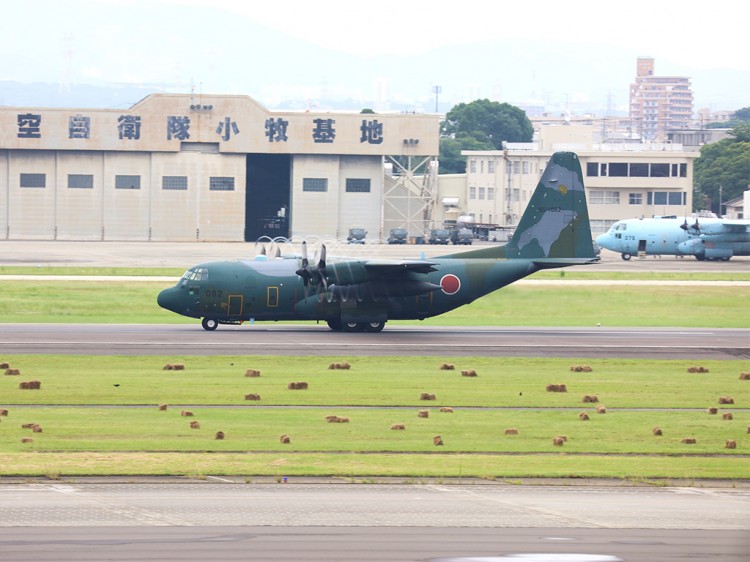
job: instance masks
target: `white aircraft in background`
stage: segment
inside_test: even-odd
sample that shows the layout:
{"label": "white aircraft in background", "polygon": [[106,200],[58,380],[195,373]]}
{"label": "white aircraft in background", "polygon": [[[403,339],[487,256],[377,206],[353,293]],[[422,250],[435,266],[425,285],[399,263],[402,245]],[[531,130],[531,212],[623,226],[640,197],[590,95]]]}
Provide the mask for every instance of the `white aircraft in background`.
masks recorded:
{"label": "white aircraft in background", "polygon": [[694,256],[699,260],[728,260],[734,256],[750,256],[750,221],[715,218],[687,217],[664,217],[621,220],[615,223],[608,232],[597,237],[595,242],[601,247],[620,253],[623,260],[629,260],[632,256],[657,255]]}

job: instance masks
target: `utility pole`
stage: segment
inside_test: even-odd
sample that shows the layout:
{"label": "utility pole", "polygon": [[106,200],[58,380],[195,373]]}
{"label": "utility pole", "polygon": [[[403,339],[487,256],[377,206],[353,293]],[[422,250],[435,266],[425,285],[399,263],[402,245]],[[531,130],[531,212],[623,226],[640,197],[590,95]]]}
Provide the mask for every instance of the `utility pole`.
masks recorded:
{"label": "utility pole", "polygon": [[439,95],[442,91],[442,87],[438,85],[434,85],[436,86],[433,86],[433,92],[435,95],[435,113],[438,113],[438,97]]}

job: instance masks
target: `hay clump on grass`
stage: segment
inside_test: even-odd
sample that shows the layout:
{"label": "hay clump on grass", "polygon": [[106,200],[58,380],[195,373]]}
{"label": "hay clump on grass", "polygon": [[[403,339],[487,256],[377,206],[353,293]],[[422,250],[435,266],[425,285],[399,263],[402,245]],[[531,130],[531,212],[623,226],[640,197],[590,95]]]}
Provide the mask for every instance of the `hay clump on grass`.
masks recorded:
{"label": "hay clump on grass", "polygon": [[245,400],[254,401],[260,401],[261,399],[260,395],[255,393],[249,393],[251,394],[246,394],[244,397]]}
{"label": "hay clump on grass", "polygon": [[180,371],[185,370],[185,365],[183,364],[166,364],[163,368],[163,370],[169,370]]}
{"label": "hay clump on grass", "polygon": [[593,370],[590,366],[586,365],[575,365],[570,367],[570,371],[577,372],[592,372]]}
{"label": "hay clump on grass", "polygon": [[190,417],[194,415],[192,411],[184,410],[182,410],[180,414],[181,416],[186,417]]}
{"label": "hay clump on grass", "polygon": [[37,380],[31,380],[29,381],[23,381],[19,383],[19,389],[27,389],[32,390],[41,388],[41,382]]}
{"label": "hay clump on grass", "polygon": [[33,428],[34,425],[38,425],[35,423],[24,423],[26,424],[22,424],[21,427],[23,429],[29,429]]}
{"label": "hay clump on grass", "polygon": [[737,445],[736,440],[727,440],[725,444],[725,448],[730,449],[736,449]]}
{"label": "hay clump on grass", "polygon": [[579,415],[579,419],[582,421],[588,421],[590,420],[589,415],[585,412],[580,412]]}
{"label": "hay clump on grass", "polygon": [[437,446],[441,446],[444,444],[441,436],[439,435],[435,436],[434,435],[433,442],[436,447]]}
{"label": "hay clump on grass", "polygon": [[420,400],[436,400],[436,398],[434,394],[428,393],[421,393],[420,398]]}
{"label": "hay clump on grass", "polygon": [[340,416],[334,415],[330,415],[325,417],[326,421],[329,423],[349,423],[350,419],[347,417]]}
{"label": "hay clump on grass", "polygon": [[245,375],[247,377],[259,377],[261,376],[261,372],[260,370],[252,369],[247,369]]}
{"label": "hay clump on grass", "polygon": [[347,362],[340,363],[336,362],[337,363],[333,363],[329,364],[328,369],[333,370],[349,370],[352,366]]}
{"label": "hay clump on grass", "polygon": [[596,408],[597,413],[600,414],[606,414],[606,407],[603,405],[598,405]]}
{"label": "hay clump on grass", "polygon": [[683,438],[681,441],[681,443],[686,444],[696,444],[697,442],[698,441],[694,438]]}
{"label": "hay clump on grass", "polygon": [[731,413],[725,413],[722,415],[722,419],[725,420],[733,420],[733,414]]}
{"label": "hay clump on grass", "polygon": [[43,428],[38,424],[33,424],[31,428],[33,433],[41,433],[43,432]]}
{"label": "hay clump on grass", "polygon": [[190,428],[193,429],[200,429],[200,423],[197,421],[191,421],[190,424]]}
{"label": "hay clump on grass", "polygon": [[8,416],[9,412],[9,410],[7,409],[0,409],[0,416]]}
{"label": "hay clump on grass", "polygon": [[718,413],[718,408],[714,407],[710,407],[707,409],[707,413],[710,415],[714,415]]}
{"label": "hay clump on grass", "polygon": [[428,418],[429,416],[429,410],[419,410],[417,415],[418,415],[419,418]]}
{"label": "hay clump on grass", "polygon": [[405,424],[392,424],[390,427],[391,430],[405,430],[406,428]]}
{"label": "hay clump on grass", "polygon": [[16,376],[20,375],[20,369],[16,369],[8,368],[5,371],[5,375],[10,376]]}
{"label": "hay clump on grass", "polygon": [[562,446],[564,445],[565,441],[562,437],[554,437],[553,440],[553,445],[556,446]]}
{"label": "hay clump on grass", "polygon": [[215,435],[215,440],[221,440],[225,439],[225,435],[223,431],[217,431]]}
{"label": "hay clump on grass", "polygon": [[583,403],[597,403],[599,400],[597,396],[595,395],[584,395],[583,399],[582,400]]}
{"label": "hay clump on grass", "polygon": [[654,427],[652,430],[653,435],[658,436],[662,436],[663,434],[663,432],[661,428],[659,427]]}
{"label": "hay clump on grass", "polygon": [[440,412],[445,413],[453,413],[454,411],[452,407],[441,407],[440,410]]}
{"label": "hay clump on grass", "polygon": [[519,434],[519,430],[516,428],[507,428],[504,433],[506,435],[517,435]]}
{"label": "hay clump on grass", "polygon": [[687,370],[688,373],[710,373],[709,369],[701,366],[692,366],[694,367],[689,367]]}
{"label": "hay clump on grass", "polygon": [[28,437],[24,437],[21,439],[21,443],[33,443],[33,438]]}
{"label": "hay clump on grass", "polygon": [[732,397],[728,396],[724,396],[719,398],[719,404],[725,405],[734,404],[734,401]]}
{"label": "hay clump on grass", "polygon": [[740,372],[739,380],[750,380],[750,372],[742,372],[741,374]]}
{"label": "hay clump on grass", "polygon": [[10,368],[10,364],[6,362],[0,362],[0,369],[8,369]]}
{"label": "hay clump on grass", "polygon": [[293,390],[304,390],[308,389],[308,383],[306,382],[290,382],[287,386],[288,389]]}
{"label": "hay clump on grass", "polygon": [[455,370],[455,365],[450,363],[443,363],[439,365],[439,370]]}
{"label": "hay clump on grass", "polygon": [[291,443],[291,440],[289,435],[287,434],[282,434],[279,439],[281,444],[287,444]]}
{"label": "hay clump on grass", "polygon": [[475,369],[468,369],[466,370],[462,370],[460,374],[464,377],[477,377],[478,375]]}
{"label": "hay clump on grass", "polygon": [[546,386],[547,393],[548,392],[567,392],[567,388],[565,384],[550,384]]}

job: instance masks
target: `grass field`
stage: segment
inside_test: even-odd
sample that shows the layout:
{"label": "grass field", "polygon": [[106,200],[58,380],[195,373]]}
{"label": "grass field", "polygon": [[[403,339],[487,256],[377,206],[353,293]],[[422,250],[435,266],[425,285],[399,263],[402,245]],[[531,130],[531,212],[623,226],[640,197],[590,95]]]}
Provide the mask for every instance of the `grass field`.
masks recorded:
{"label": "grass field", "polygon": [[[535,476],[643,478],[750,478],[750,433],[750,382],[738,378],[750,366],[740,361],[702,361],[709,373],[688,373],[691,362],[599,360],[587,363],[592,372],[572,372],[575,361],[556,359],[412,358],[134,357],[11,356],[0,359],[21,370],[21,376],[0,376],[0,408],[8,409],[8,416],[0,417],[0,475],[119,475],[168,474],[302,475],[505,478]],[[42,382],[40,390],[20,390],[17,383],[31,378]],[[328,370],[330,362],[350,362],[350,370]],[[307,381],[308,390],[288,390],[289,382]],[[567,392],[547,392],[547,384],[566,384]],[[349,418],[348,423],[327,423],[328,414]],[[165,363],[183,363],[185,370],[163,370]],[[721,396],[733,396],[735,405],[718,405]],[[476,369],[478,377],[461,377],[461,369]],[[559,434],[568,438],[561,448],[551,442]],[[35,423],[43,428],[41,434],[20,426]],[[439,370],[441,362],[452,362],[457,370]],[[583,395],[597,395],[598,403],[583,403]],[[249,368],[261,370],[261,377],[245,377]],[[260,394],[261,401],[245,401],[247,393]],[[725,449],[727,439],[736,441],[737,449]],[[435,400],[421,400],[421,393],[435,394]],[[651,433],[656,425],[664,431],[661,437]],[[391,430],[392,424],[404,424],[406,430]],[[507,428],[517,428],[518,435],[505,435]],[[280,443],[281,434],[289,435],[291,443]],[[606,413],[596,413],[596,405],[606,405]],[[685,437],[695,438],[696,444],[682,444]],[[217,431],[225,432],[225,440],[214,439]],[[435,446],[434,436],[440,435],[444,445]],[[420,410],[430,411],[427,419],[417,416]],[[707,414],[708,407],[718,407],[717,415]],[[581,412],[589,414],[588,422],[578,419]]]}
{"label": "grass field", "polygon": [[[512,285],[444,315],[423,321],[425,325],[590,326],[598,324],[609,326],[707,327],[748,328],[750,315],[750,287],[697,286],[641,286],[637,285],[597,286],[571,285],[540,286]],[[156,296],[166,285],[162,282],[92,281],[3,281],[0,302],[4,322],[101,323],[192,323],[197,322],[160,309],[156,303]]]}

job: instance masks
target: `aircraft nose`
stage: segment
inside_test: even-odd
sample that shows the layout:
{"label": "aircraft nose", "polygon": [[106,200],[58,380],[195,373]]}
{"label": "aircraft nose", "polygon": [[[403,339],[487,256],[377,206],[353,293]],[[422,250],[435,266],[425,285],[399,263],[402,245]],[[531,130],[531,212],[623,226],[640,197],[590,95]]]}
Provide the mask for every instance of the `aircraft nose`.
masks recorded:
{"label": "aircraft nose", "polygon": [[178,305],[178,301],[175,289],[173,288],[169,288],[163,290],[159,293],[157,298],[157,302],[159,306],[165,309],[173,312],[177,312]]}

